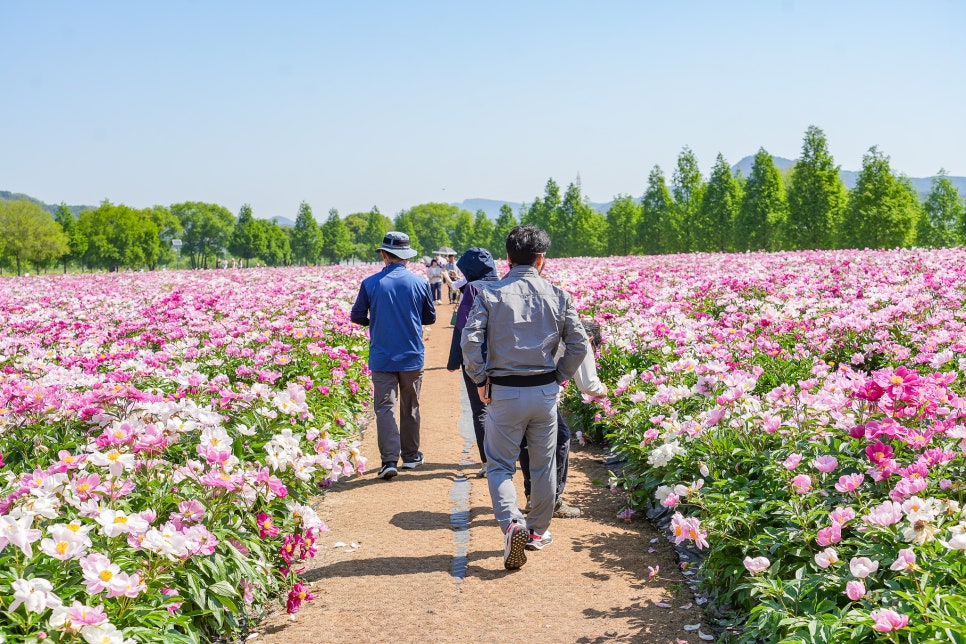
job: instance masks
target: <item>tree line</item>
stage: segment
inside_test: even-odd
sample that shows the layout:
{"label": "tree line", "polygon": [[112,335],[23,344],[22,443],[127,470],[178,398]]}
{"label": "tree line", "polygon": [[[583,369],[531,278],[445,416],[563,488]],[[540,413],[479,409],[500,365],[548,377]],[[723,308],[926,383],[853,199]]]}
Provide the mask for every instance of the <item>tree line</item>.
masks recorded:
{"label": "tree line", "polygon": [[551,177],[542,195],[516,213],[505,203],[494,222],[481,210],[474,214],[447,203],[426,203],[401,211],[392,220],[377,209],[341,217],[334,208],[320,225],[307,202],[301,202],[293,227],[254,217],[251,207],[244,204],[236,216],[220,205],[194,201],[139,210],[107,201],[75,216],[63,203],[52,216],[39,205],[28,200],[0,200],[0,266],[22,272],[24,265],[46,271],[57,265],[85,270],[156,269],[160,267],[211,268],[229,260],[243,266],[268,265],[338,264],[354,258],[369,262],[388,229],[404,231],[424,256],[445,245],[460,251],[481,245],[501,256],[507,233],[518,223],[532,223],[547,230],[553,241],[551,252],[555,257],[851,248],[948,247],[966,243],[966,206],[943,170],[934,180],[929,194],[921,202],[909,179],[891,170],[889,157],[873,146],[864,157],[855,187],[845,189],[821,128],[807,128],[799,161],[785,173],[779,171],[767,150],[759,149],[747,178],[734,174],[720,153],[706,181],[691,149],[682,149],[669,183],[659,165],[651,169],[643,196],[617,195],[604,214],[594,209],[574,182],[563,191]]}

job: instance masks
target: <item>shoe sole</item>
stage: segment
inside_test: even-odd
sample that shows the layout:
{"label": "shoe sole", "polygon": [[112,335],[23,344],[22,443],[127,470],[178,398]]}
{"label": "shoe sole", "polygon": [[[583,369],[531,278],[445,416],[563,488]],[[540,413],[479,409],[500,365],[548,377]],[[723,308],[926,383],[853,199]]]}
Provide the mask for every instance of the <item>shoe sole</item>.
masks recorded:
{"label": "shoe sole", "polygon": [[377,478],[385,480],[389,480],[395,477],[399,473],[395,470],[391,470],[384,473],[377,474]]}
{"label": "shoe sole", "polygon": [[510,549],[508,553],[505,553],[504,562],[505,569],[510,570],[520,569],[527,562],[526,551],[526,547],[529,536],[526,530],[519,526],[510,537]]}
{"label": "shoe sole", "polygon": [[403,463],[401,466],[402,469],[414,469],[423,463],[421,462],[417,462],[419,463]]}

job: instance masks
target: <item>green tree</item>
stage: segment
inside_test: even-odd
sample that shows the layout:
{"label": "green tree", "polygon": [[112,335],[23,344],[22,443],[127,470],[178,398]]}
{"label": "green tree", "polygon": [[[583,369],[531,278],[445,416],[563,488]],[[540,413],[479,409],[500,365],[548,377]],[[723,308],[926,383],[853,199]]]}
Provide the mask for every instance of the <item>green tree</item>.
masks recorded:
{"label": "green tree", "polygon": [[673,200],[661,168],[656,164],[649,174],[647,187],[641,201],[641,214],[637,231],[638,246],[645,255],[652,255],[673,252],[679,252],[683,245],[679,222],[677,220]]}
{"label": "green tree", "polygon": [[3,256],[12,260],[16,264],[17,275],[21,274],[23,261],[42,264],[59,258],[70,251],[68,238],[54,218],[39,205],[23,200],[0,200],[0,248]]}
{"label": "green tree", "polygon": [[267,266],[286,266],[291,264],[292,260],[290,237],[291,228],[279,226],[276,222],[269,220],[255,220],[260,229],[266,241],[265,252],[259,257]]}
{"label": "green tree", "polygon": [[81,232],[77,223],[77,219],[63,202],[57,208],[54,214],[54,219],[61,227],[67,238],[68,246],[68,251],[60,258],[63,264],[63,270],[66,275],[69,263],[79,261],[86,251],[87,245],[87,241]]}
{"label": "green tree", "polygon": [[397,216],[393,223],[393,230],[404,233],[409,236],[412,249],[420,253],[422,252],[422,247],[419,242],[419,238],[416,231],[413,217],[405,211],[401,211]]}
{"label": "green tree", "polygon": [[115,271],[123,267],[135,268],[148,267],[156,264],[161,254],[161,242],[159,230],[151,217],[150,210],[137,210],[122,204],[116,205],[105,199],[97,209],[83,211],[78,220],[78,227],[88,242],[83,260],[87,266]]}
{"label": "green tree", "polygon": [[179,237],[183,229],[180,222],[170,209],[164,206],[154,206],[144,211],[158,229],[159,245],[156,256],[149,256],[148,267],[151,271],[161,265],[169,265],[175,262],[176,256],[172,241]]}
{"label": "green tree", "polygon": [[[561,227],[559,223],[561,214],[562,201],[558,184],[551,177],[546,184],[543,198],[537,197],[529,208],[524,209],[521,215],[521,223],[534,225],[545,230],[550,236],[552,240],[557,240]],[[553,250],[557,256],[561,256],[559,246]],[[566,247],[566,242],[561,246]]]}
{"label": "green tree", "polygon": [[233,256],[244,261],[245,267],[249,265],[252,259],[261,258],[267,253],[268,242],[265,227],[255,220],[250,204],[243,204],[240,209],[238,217],[229,239],[228,250]]}
{"label": "green tree", "polygon": [[733,250],[734,225],[740,208],[743,192],[741,184],[732,174],[730,167],[720,152],[713,167],[709,180],[704,190],[694,227],[695,250],[724,252]]}
{"label": "green tree", "polygon": [[556,237],[552,236],[552,255],[558,257],[571,257],[576,256],[597,257],[603,255],[606,248],[607,222],[604,216],[592,208],[582,196],[579,186],[575,183],[570,183],[565,193],[556,222]]}
{"label": "green tree", "polygon": [[632,197],[618,194],[611,204],[606,214],[607,246],[607,252],[611,255],[628,255],[634,252],[641,215],[641,208]]}
{"label": "green tree", "polygon": [[946,172],[943,168],[937,176],[933,178],[931,188],[922,207],[923,212],[918,224],[916,242],[918,246],[933,248],[951,247],[966,239],[966,207],[956,188],[948,178]]}
{"label": "green tree", "polygon": [[493,257],[498,259],[506,257],[506,240],[513,228],[520,224],[509,204],[504,203],[500,208],[500,214],[495,222],[494,229],[491,240],[488,247]]}
{"label": "green tree", "polygon": [[171,205],[171,211],[179,220],[183,228],[181,253],[188,256],[191,268],[208,268],[209,259],[216,261],[225,251],[235,226],[235,218],[227,209],[220,205],[197,202],[186,202]]}
{"label": "green tree", "polygon": [[311,207],[304,200],[300,205],[299,210],[291,236],[291,249],[293,261],[299,264],[317,264],[321,255],[323,240],[322,231],[312,213]]}
{"label": "green tree", "polygon": [[888,157],[873,146],[863,158],[863,163],[854,188],[850,194],[842,225],[841,242],[843,248],[891,248],[908,246],[912,243],[920,213],[920,206],[914,190],[909,182],[898,177],[892,172]]}
{"label": "green tree", "polygon": [[788,215],[788,204],[782,176],[774,163],[773,156],[761,147],[754,158],[750,176],[744,186],[744,196],[736,219],[734,241],[735,249],[740,251],[755,250],[778,250],[782,248],[781,233],[784,229]]}
{"label": "green tree", "polygon": [[473,234],[470,246],[477,246],[489,249],[495,227],[493,220],[492,222],[483,209],[479,209],[476,213],[473,225]]}
{"label": "green tree", "polygon": [[674,216],[680,227],[680,236],[678,252],[689,252],[695,249],[695,225],[703,195],[704,185],[696,157],[691,149],[685,146],[679,155],[672,180],[672,187]]}
{"label": "green tree", "polygon": [[461,253],[471,246],[473,242],[474,224],[473,214],[465,210],[460,209],[456,216],[456,221],[451,238],[452,244],[457,253]]}
{"label": "green tree", "polygon": [[827,142],[824,132],[816,126],[811,126],[806,130],[801,157],[793,168],[788,193],[789,213],[784,234],[787,246],[793,249],[830,249],[836,247],[836,236],[847,199],[847,192],[839,176],[839,170],[828,151]]}
{"label": "green tree", "polygon": [[442,246],[455,246],[454,237],[457,224],[457,219],[460,209],[453,205],[436,202],[432,202],[414,206],[407,210],[401,211],[397,217],[397,221],[409,221],[412,225],[412,234],[407,230],[400,231],[409,234],[414,247],[421,249],[427,254]]}
{"label": "green tree", "polygon": [[332,264],[338,264],[352,255],[352,243],[349,232],[336,209],[330,209],[328,218],[322,227],[323,239],[323,257]]}

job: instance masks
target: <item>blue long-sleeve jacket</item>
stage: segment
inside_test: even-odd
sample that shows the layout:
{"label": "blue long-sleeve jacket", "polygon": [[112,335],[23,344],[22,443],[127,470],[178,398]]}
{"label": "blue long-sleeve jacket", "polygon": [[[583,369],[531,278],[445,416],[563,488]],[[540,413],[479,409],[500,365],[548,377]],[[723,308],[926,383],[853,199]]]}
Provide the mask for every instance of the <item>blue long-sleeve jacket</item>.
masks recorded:
{"label": "blue long-sleeve jacket", "polygon": [[424,367],[424,348],[422,326],[436,323],[436,312],[427,280],[408,271],[405,264],[389,264],[379,272],[363,280],[356,300],[350,312],[350,318],[353,323],[369,327],[370,340],[369,367],[372,371],[396,372],[418,370]]}

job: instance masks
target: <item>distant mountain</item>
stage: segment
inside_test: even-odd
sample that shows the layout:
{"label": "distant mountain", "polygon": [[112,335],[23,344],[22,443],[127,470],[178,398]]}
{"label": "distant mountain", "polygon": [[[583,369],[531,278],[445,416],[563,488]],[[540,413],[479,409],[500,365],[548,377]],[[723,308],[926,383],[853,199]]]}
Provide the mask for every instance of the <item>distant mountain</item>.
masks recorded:
{"label": "distant mountain", "polygon": [[[45,210],[54,215],[58,206],[45,203],[38,199],[21,193],[14,193],[7,191],[0,191],[0,199],[20,201],[24,200],[38,204]],[[76,217],[84,210],[92,210],[97,208],[97,206],[81,205],[67,205],[68,210]],[[271,220],[280,226],[285,227],[294,227],[294,221],[288,218],[280,216],[271,217]]]}
{"label": "distant mountain", "polygon": [[282,227],[294,227],[295,223],[294,221],[288,218],[280,216],[271,217],[271,221]]}
{"label": "distant mountain", "polygon": [[[909,177],[911,183],[919,194],[920,198],[924,198],[931,190],[934,177],[927,177],[923,178]],[[731,168],[733,173],[740,172],[746,180],[750,175],[754,160],[754,156],[746,156]],[[859,172],[850,170],[840,170],[839,175],[845,186],[851,190],[856,184]],[[961,196],[966,196],[966,177],[958,176],[949,176],[948,178],[952,184],[959,192]],[[780,157],[773,156],[774,163],[779,170],[783,172],[795,165],[796,161]]]}
{"label": "distant mountain", "polygon": [[[28,201],[36,204],[40,206],[45,210],[52,214],[56,212],[58,205],[47,204],[31,196],[20,193],[14,193],[7,191],[0,191],[0,199],[16,201]],[[81,211],[96,208],[95,206],[73,205],[68,205],[67,208],[76,218]]]}

